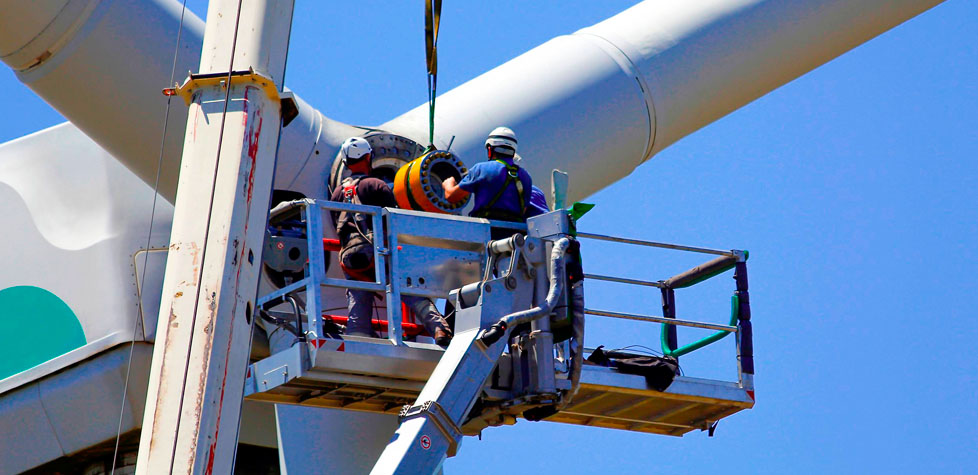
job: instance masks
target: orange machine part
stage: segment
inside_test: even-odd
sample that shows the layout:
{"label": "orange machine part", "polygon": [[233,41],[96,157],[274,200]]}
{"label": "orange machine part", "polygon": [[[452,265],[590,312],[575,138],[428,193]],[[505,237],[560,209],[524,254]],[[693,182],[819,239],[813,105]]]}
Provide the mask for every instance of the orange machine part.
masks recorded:
{"label": "orange machine part", "polygon": [[[458,203],[449,203],[440,193],[440,184],[446,169],[450,171],[459,178],[466,172],[463,164],[451,152],[443,151],[432,151],[402,166],[395,175],[393,190],[398,206],[402,208],[438,213],[456,213],[465,205],[466,201]],[[441,175],[435,173],[435,168],[440,168]]]}

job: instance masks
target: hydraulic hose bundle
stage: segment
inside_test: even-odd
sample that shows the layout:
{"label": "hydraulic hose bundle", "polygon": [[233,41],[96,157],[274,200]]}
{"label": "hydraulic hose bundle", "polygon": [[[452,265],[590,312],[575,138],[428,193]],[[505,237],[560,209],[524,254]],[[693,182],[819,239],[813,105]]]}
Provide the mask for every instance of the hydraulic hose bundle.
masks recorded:
{"label": "hydraulic hose bundle", "polygon": [[453,153],[446,151],[432,150],[405,165],[400,168],[395,176],[393,190],[399,208],[439,213],[458,214],[467,203],[470,196],[456,203],[451,203],[445,198],[442,182],[449,177],[454,177],[459,182],[467,171],[462,162]]}

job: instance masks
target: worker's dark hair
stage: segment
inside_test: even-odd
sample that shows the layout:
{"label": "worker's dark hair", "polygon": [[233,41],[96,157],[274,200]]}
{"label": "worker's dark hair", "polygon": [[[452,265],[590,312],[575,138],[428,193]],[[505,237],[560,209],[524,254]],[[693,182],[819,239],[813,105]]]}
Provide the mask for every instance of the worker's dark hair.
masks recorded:
{"label": "worker's dark hair", "polygon": [[511,147],[505,146],[498,146],[494,147],[487,145],[486,148],[495,156],[497,155],[502,157],[511,158],[515,156],[515,151]]}
{"label": "worker's dark hair", "polygon": [[345,161],[346,164],[349,165],[357,164],[365,161],[369,163],[372,156],[372,152],[368,153],[356,158],[346,158]]}

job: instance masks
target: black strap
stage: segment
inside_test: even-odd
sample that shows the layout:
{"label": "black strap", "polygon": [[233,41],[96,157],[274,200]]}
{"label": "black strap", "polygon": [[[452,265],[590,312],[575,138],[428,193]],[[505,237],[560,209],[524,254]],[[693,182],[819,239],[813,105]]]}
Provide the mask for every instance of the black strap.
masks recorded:
{"label": "black strap", "polygon": [[410,184],[410,175],[415,162],[413,160],[407,164],[407,168],[403,176],[403,186],[404,192],[408,199],[411,209],[422,211],[423,210],[422,206],[418,203],[413,195],[412,190]]}

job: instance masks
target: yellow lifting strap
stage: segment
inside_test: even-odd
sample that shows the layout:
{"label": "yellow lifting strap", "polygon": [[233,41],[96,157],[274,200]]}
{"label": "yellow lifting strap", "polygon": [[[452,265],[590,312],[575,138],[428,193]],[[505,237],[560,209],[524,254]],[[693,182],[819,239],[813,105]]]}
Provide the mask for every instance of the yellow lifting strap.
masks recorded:
{"label": "yellow lifting strap", "polygon": [[436,51],[441,9],[441,0],[426,0],[425,5],[425,32],[427,72],[431,75],[437,74],[437,51]]}
{"label": "yellow lifting strap", "polygon": [[435,103],[437,80],[437,43],[440,20],[441,6],[441,0],[425,0],[425,29],[426,61],[429,103],[429,148],[433,149],[434,129],[434,121]]}

